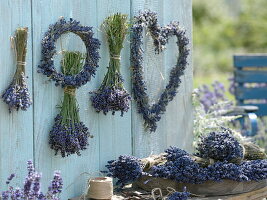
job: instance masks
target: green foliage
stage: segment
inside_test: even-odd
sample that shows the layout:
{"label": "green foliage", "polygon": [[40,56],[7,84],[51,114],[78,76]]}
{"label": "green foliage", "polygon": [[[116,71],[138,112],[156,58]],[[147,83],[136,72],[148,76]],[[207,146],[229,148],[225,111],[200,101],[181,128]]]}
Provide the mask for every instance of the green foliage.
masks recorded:
{"label": "green foliage", "polygon": [[194,64],[196,72],[197,73],[201,74],[214,71],[231,71],[232,67],[232,57],[234,53],[241,53],[245,52],[250,53],[255,52],[259,53],[267,50],[267,39],[266,35],[267,29],[267,0],[256,0],[258,1],[248,0],[231,1],[221,0],[214,1],[206,0],[193,0],[194,43]]}

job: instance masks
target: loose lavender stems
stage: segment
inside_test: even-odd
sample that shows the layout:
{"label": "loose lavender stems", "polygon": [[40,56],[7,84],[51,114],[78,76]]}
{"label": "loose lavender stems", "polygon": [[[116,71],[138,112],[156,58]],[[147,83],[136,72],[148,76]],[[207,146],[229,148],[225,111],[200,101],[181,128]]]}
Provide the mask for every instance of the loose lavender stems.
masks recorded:
{"label": "loose lavender stems", "polygon": [[[88,144],[88,137],[92,137],[84,123],[80,121],[79,113],[79,109],[76,98],[75,94],[76,88],[73,86],[64,86],[64,98],[61,106],[60,107],[60,113],[56,116],[54,125],[50,133],[49,143],[51,148],[55,150],[56,154],[60,152],[63,157],[76,153],[80,156],[80,151],[86,149]],[[71,52],[65,51],[62,62],[62,73],[66,76],[72,76],[78,74],[82,70],[84,58],[80,52]]]}
{"label": "loose lavender stems", "polygon": [[24,28],[19,28],[16,30],[15,37],[12,38],[13,46],[15,52],[17,65],[16,73],[15,74],[12,81],[9,86],[2,95],[3,101],[8,104],[10,113],[13,110],[26,110],[31,106],[32,102],[27,85],[26,80],[25,71],[27,47],[27,42],[28,28],[26,27]]}
{"label": "loose lavender stems", "polygon": [[123,80],[120,71],[120,54],[123,47],[123,42],[126,36],[128,30],[127,15],[118,13],[113,15],[106,18],[103,24],[103,27],[106,34],[109,46],[110,56],[110,60],[108,70],[100,87],[97,91],[91,93],[95,94],[91,98],[92,104],[98,113],[99,112],[103,111],[104,114],[107,114],[110,110],[114,115],[116,111],[121,111],[121,116],[123,116],[123,113],[128,111],[130,106],[130,102],[131,98],[129,94],[124,88],[123,84]]}
{"label": "loose lavender stems", "polygon": [[10,183],[15,176],[15,174],[11,174],[8,178],[6,182],[7,186],[8,186],[8,190],[4,191],[2,191],[1,196],[2,200],[30,200],[28,199],[35,200],[60,200],[59,196],[62,191],[63,186],[63,182],[59,171],[55,171],[53,179],[48,189],[47,193],[45,193],[41,192],[41,173],[37,172],[34,168],[33,163],[30,159],[27,163],[27,168],[28,172],[24,182],[23,188],[16,187],[10,186]]}

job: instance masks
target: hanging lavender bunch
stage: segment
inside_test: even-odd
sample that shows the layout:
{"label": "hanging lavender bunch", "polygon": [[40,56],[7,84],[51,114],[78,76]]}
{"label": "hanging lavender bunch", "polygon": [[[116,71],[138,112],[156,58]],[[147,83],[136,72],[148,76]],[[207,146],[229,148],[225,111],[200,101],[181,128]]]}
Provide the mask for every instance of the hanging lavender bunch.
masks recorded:
{"label": "hanging lavender bunch", "polygon": [[120,54],[123,47],[123,42],[126,36],[128,30],[127,15],[118,13],[113,15],[106,18],[103,24],[103,27],[106,34],[109,46],[110,56],[110,60],[108,70],[100,87],[97,91],[91,92],[94,94],[91,98],[92,104],[98,113],[99,112],[103,111],[104,114],[107,114],[110,110],[114,116],[116,111],[121,111],[121,116],[123,116],[123,113],[128,111],[130,106],[130,102],[131,98],[129,94],[125,89],[123,85],[123,80],[120,71]]}
{"label": "hanging lavender bunch", "polygon": [[26,80],[25,71],[27,47],[27,42],[28,28],[26,27],[24,28],[18,28],[16,31],[15,35],[12,39],[13,46],[15,53],[16,57],[17,67],[15,74],[12,81],[9,86],[2,95],[3,101],[8,104],[10,113],[13,110],[26,110],[31,106],[32,102],[27,85]]}
{"label": "hanging lavender bunch", "polygon": [[34,168],[32,161],[28,161],[27,164],[28,173],[25,179],[24,183],[23,188],[13,188],[15,187],[9,185],[12,180],[15,176],[15,174],[11,174],[8,178],[6,182],[7,186],[8,186],[8,190],[2,192],[1,194],[2,200],[26,200],[30,199],[41,200],[60,200],[59,196],[62,191],[63,185],[63,183],[60,172],[56,171],[54,172],[54,176],[50,186],[49,185],[48,191],[46,194],[41,192],[41,173],[37,172]]}
{"label": "hanging lavender bunch", "polygon": [[[62,157],[77,153],[80,156],[80,150],[85,150],[88,144],[88,137],[92,137],[84,123],[80,121],[78,104],[75,95],[76,87],[72,86],[64,86],[64,98],[61,106],[60,107],[60,113],[56,116],[54,125],[50,133],[49,143],[51,148],[55,150],[56,154],[60,151]],[[62,63],[62,73],[66,76],[73,76],[77,74],[81,71],[83,66],[84,56],[79,52],[64,52]]]}

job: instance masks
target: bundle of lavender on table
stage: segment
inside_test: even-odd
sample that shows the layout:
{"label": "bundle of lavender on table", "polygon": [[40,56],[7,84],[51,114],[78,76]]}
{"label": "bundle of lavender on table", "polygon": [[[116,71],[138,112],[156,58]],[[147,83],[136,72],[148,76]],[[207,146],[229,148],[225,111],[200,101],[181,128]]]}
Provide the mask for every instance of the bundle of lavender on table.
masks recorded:
{"label": "bundle of lavender on table", "polygon": [[126,36],[128,30],[127,15],[118,13],[106,18],[103,24],[103,27],[106,34],[109,47],[110,55],[110,60],[108,70],[100,87],[97,91],[91,92],[94,94],[91,98],[92,104],[98,113],[99,112],[103,111],[104,114],[107,114],[110,110],[114,115],[116,111],[121,111],[121,116],[123,116],[123,113],[128,111],[131,98],[129,94],[125,89],[123,85],[123,80],[120,71],[120,54],[123,47],[123,42]]}
{"label": "bundle of lavender on table", "polygon": [[[52,149],[56,150],[56,155],[59,150],[62,156],[63,157],[76,153],[80,156],[80,150],[85,150],[88,143],[88,137],[92,137],[84,123],[80,121],[79,113],[79,109],[76,98],[75,94],[76,88],[73,86],[64,86],[64,98],[62,103],[60,107],[60,113],[56,116],[55,120],[55,124],[50,132],[50,136],[49,143]],[[85,58],[83,54],[79,52],[64,52],[63,59],[61,63],[62,67],[62,73],[66,76],[72,76],[77,74],[81,71],[83,66],[83,62]]]}
{"label": "bundle of lavender on table", "polygon": [[24,28],[18,28],[16,31],[15,36],[11,38],[12,46],[14,48],[16,59],[16,63],[17,67],[12,81],[9,86],[2,95],[3,101],[8,104],[10,113],[13,109],[16,110],[27,110],[32,103],[28,89],[26,81],[25,71],[27,47],[27,42],[28,28],[26,27]]}
{"label": "bundle of lavender on table", "polygon": [[59,171],[55,171],[54,174],[53,180],[52,180],[47,192],[45,193],[41,192],[41,173],[37,172],[34,168],[32,161],[28,161],[27,164],[28,173],[25,179],[24,183],[23,188],[16,187],[10,186],[10,183],[15,176],[15,174],[11,174],[8,178],[6,182],[7,186],[8,186],[8,190],[2,191],[1,196],[2,200],[27,200],[31,199],[36,200],[60,200],[59,196],[62,191],[63,186],[63,182]]}
{"label": "bundle of lavender on table", "polygon": [[165,151],[165,153],[143,159],[139,159],[132,156],[121,156],[116,160],[109,161],[106,166],[109,171],[108,175],[118,179],[117,183],[122,187],[127,184],[137,181],[141,176],[149,174],[149,176],[169,179],[181,183],[185,183],[200,184],[206,181],[220,181],[227,179],[239,182],[250,181],[258,181],[267,179],[267,163],[266,154],[259,148],[255,148],[251,149],[251,145],[243,145],[236,139],[235,139],[230,130],[223,129],[218,132],[212,132],[203,138],[198,145],[198,153],[191,155],[185,151],[175,147],[171,147]]}

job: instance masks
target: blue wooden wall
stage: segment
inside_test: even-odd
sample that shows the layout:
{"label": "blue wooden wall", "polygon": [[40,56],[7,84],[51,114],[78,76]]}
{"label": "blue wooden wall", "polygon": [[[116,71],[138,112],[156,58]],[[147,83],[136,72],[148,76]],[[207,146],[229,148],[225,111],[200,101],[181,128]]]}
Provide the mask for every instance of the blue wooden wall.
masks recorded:
{"label": "blue wooden wall", "polygon": [[[192,66],[190,54],[190,63],[182,80],[182,84],[176,97],[168,106],[167,111],[160,122],[156,133],[151,134],[144,131],[142,118],[136,111],[136,105],[133,101],[131,110],[121,118],[118,114],[114,116],[95,113],[89,101],[89,92],[97,88],[103,79],[109,59],[106,39],[99,28],[105,17],[113,13],[118,12],[126,13],[130,16],[137,14],[139,10],[149,9],[158,12],[160,24],[166,24],[173,20],[178,20],[187,31],[188,37],[191,38],[192,20],[191,0],[0,0],[0,91],[3,92],[11,80],[15,70],[14,56],[10,44],[10,38],[18,26],[29,26],[29,37],[26,72],[28,76],[28,83],[34,104],[27,112],[14,112],[9,114],[6,104],[0,100],[0,188],[4,190],[4,183],[7,176],[12,172],[16,172],[17,176],[15,182],[22,183],[26,174],[26,160],[33,159],[37,169],[43,173],[42,186],[45,190],[53,174],[53,171],[59,169],[62,173],[64,181],[64,190],[62,196],[62,200],[79,195],[84,191],[87,177],[81,174],[85,172],[91,173],[103,170],[107,160],[112,159],[122,154],[133,154],[140,157],[163,151],[167,146],[172,145],[178,146],[187,150],[191,150],[192,136],[192,110],[191,103],[192,79]],[[80,21],[84,25],[93,26],[96,36],[102,41],[100,66],[94,79],[78,90],[77,97],[80,107],[81,118],[89,128],[95,137],[91,139],[89,148],[79,157],[75,155],[65,158],[54,156],[54,152],[48,147],[48,134],[53,124],[53,120],[57,113],[56,105],[60,102],[63,93],[61,88],[57,88],[42,75],[36,72],[40,57],[40,42],[49,25],[57,21],[60,16],[71,17]],[[153,52],[153,44],[150,37],[146,37],[144,44],[145,53],[145,75],[150,93],[151,103],[157,99],[168,78],[170,68],[175,64],[177,48],[174,43],[175,39],[171,40],[166,51],[161,55],[155,56]],[[122,72],[126,88],[131,91],[129,52],[130,41],[128,37],[122,52]],[[58,50],[65,49],[85,51],[81,41],[71,33],[63,37],[58,43]],[[55,58],[59,63],[60,55]]]}

